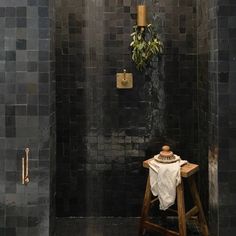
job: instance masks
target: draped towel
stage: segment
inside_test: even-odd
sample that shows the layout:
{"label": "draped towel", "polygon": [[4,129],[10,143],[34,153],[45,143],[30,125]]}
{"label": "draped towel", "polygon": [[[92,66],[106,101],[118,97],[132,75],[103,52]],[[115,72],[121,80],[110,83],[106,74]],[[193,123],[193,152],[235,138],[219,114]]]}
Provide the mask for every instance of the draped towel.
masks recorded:
{"label": "draped towel", "polygon": [[[154,159],[153,159],[149,161],[149,170],[150,182],[151,190],[153,195],[158,197],[160,204],[160,208],[161,210],[165,210],[167,209],[175,203],[176,195],[176,188],[181,182],[181,178],[180,167],[188,162],[184,160],[181,160],[173,163],[169,163],[167,164],[158,162]],[[174,155],[177,157],[179,156]]]}

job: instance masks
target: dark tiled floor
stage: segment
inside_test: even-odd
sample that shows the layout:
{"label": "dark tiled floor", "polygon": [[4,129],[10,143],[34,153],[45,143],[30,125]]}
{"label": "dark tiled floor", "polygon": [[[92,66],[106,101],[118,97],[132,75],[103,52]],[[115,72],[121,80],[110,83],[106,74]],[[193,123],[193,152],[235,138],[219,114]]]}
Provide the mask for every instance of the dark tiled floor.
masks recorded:
{"label": "dark tiled floor", "polygon": [[[85,218],[58,218],[56,226],[56,236],[115,236],[138,236],[138,226],[139,218],[112,217],[108,218],[98,217],[87,217]],[[187,236],[198,236],[200,235],[197,227],[195,223],[191,222],[192,223],[188,223],[188,231]],[[175,228],[176,223],[176,219],[167,219],[167,223],[171,228]],[[157,236],[161,234],[155,233],[148,233],[144,236]]]}

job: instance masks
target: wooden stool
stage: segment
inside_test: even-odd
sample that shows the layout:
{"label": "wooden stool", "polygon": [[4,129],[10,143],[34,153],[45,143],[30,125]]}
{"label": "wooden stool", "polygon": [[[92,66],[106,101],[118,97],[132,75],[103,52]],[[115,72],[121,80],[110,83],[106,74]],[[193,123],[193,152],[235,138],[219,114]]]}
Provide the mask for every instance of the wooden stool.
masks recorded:
{"label": "wooden stool", "polygon": [[[178,222],[179,232],[176,232],[163,227],[161,225],[155,224],[149,221],[148,215],[151,203],[152,203],[157,199],[152,200],[152,195],[150,187],[150,177],[148,176],[145,193],[142,210],[141,215],[139,232],[139,236],[142,236],[146,230],[156,231],[161,233],[166,236],[187,236],[186,227],[186,220],[190,219],[190,217],[197,215],[201,231],[204,236],[208,236],[209,235],[207,223],[205,217],[199,195],[194,177],[194,174],[199,170],[199,166],[195,164],[188,163],[181,167],[181,173],[182,179],[181,184],[177,186],[177,206]],[[183,178],[187,179],[189,184],[191,193],[195,206],[190,210],[186,213],[185,211],[184,192]],[[150,168],[148,163],[151,159],[143,162],[143,166],[146,168]]]}

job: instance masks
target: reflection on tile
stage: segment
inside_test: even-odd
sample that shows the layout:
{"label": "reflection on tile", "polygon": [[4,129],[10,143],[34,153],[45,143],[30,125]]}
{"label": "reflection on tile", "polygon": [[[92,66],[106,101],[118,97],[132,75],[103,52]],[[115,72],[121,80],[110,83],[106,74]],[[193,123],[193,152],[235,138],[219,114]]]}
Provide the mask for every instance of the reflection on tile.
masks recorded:
{"label": "reflection on tile", "polygon": [[[131,59],[130,46],[132,26],[136,24],[136,9],[137,1],[132,0],[124,1],[82,1],[70,0],[64,1],[56,0],[56,87],[57,99],[56,103],[57,119],[57,216],[138,216],[142,201],[145,182],[145,172],[142,168],[142,160],[160,151],[161,143],[174,143],[173,147],[174,151],[190,161],[196,161],[198,145],[195,141],[197,130],[197,122],[194,105],[196,101],[194,87],[197,79],[196,10],[195,1],[147,1],[149,14],[149,18],[163,39],[165,46],[165,53],[162,60],[155,59],[152,65],[153,69],[149,76],[137,71]],[[123,71],[124,67],[134,75],[134,89],[127,91],[117,90],[115,84],[115,73]],[[118,199],[122,199],[122,206],[116,203]],[[40,9],[39,14],[44,16],[44,9]],[[43,21],[39,25],[48,23]]]}
{"label": "reflection on tile", "polygon": [[[108,218],[100,217],[96,218],[92,217],[86,218],[57,218],[56,229],[56,236],[65,236],[63,235],[72,236],[130,236],[137,236],[138,234],[139,218],[132,218],[126,217],[128,218],[116,217]],[[194,222],[188,223],[187,230],[188,228],[187,235],[190,236],[200,236],[200,234],[197,226]],[[176,219],[168,219],[168,227],[176,229]],[[160,235],[157,233],[146,232],[145,236],[155,236]]]}
{"label": "reflection on tile", "polygon": [[[48,6],[48,0],[12,0],[8,1],[0,0],[0,154],[0,236],[12,236],[49,235],[49,222],[50,206],[53,206],[53,202],[54,198],[51,198],[50,191],[55,191],[53,187],[49,190],[48,184],[54,182],[49,180],[55,176],[55,169],[49,165],[49,160],[54,162],[53,158],[55,153],[54,141],[55,129],[54,115],[55,109],[54,88],[52,84],[54,80],[52,63],[54,59],[54,49],[52,40],[54,15],[53,11],[54,7],[52,0]],[[30,147],[29,166],[30,183],[26,186],[22,185],[21,180],[21,174],[22,170],[21,159],[24,154],[24,148]],[[49,32],[43,35],[46,42],[44,48],[39,48],[39,32]],[[42,17],[44,21],[50,21],[53,25],[40,24]],[[34,14],[39,11],[41,15]],[[51,44],[51,47],[45,47]],[[50,133],[47,131],[51,129]]]}

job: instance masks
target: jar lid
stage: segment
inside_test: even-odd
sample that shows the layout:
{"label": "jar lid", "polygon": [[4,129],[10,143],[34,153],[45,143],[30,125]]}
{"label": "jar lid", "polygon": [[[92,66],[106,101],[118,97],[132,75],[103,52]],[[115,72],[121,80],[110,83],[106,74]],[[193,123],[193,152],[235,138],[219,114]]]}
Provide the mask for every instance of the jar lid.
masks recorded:
{"label": "jar lid", "polygon": [[166,145],[165,144],[162,148],[162,150],[159,155],[161,159],[162,158],[171,159],[175,158],[172,151],[170,150],[170,146]]}
{"label": "jar lid", "polygon": [[171,150],[170,152],[170,147],[167,145],[166,145],[162,147],[162,151],[158,154],[154,156],[154,159],[159,162],[164,163],[168,163],[166,164],[176,162],[180,160],[180,157],[176,155],[175,156]]}

